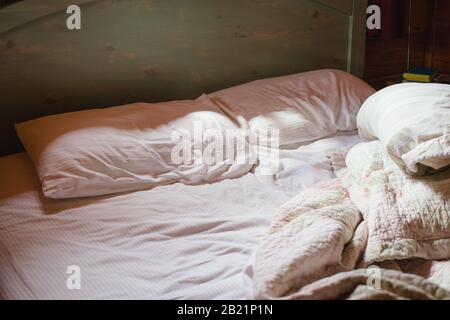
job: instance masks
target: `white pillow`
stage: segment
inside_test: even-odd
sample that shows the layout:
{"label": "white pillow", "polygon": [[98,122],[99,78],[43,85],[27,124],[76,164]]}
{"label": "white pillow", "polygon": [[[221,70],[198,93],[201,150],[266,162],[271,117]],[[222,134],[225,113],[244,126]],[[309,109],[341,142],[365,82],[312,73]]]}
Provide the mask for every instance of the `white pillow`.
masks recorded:
{"label": "white pillow", "polygon": [[356,129],[356,117],[360,107],[367,97],[376,92],[368,84],[354,76],[345,72],[337,70],[319,70],[315,71],[268,79],[263,79],[209,94],[212,100],[233,117],[239,121],[243,127],[247,126],[255,133],[270,129],[279,129],[280,146],[293,145],[315,140],[334,134],[339,131],[350,131]]}
{"label": "white pillow", "polygon": [[[44,195],[50,198],[68,198],[101,195],[153,187],[176,182],[191,184],[217,181],[222,179],[238,177],[250,171],[253,165],[250,161],[235,161],[244,146],[237,143],[232,145],[234,153],[228,153],[214,163],[203,161],[204,151],[211,145],[202,139],[205,132],[221,132],[229,130],[239,135],[236,125],[229,119],[207,97],[203,96],[194,101],[177,101],[155,104],[139,103],[104,109],[96,109],[49,116],[15,125],[18,134],[34,163],[41,181]],[[180,162],[180,158],[190,156],[179,148],[180,142],[195,143],[195,152],[190,160]],[[184,133],[183,137],[173,135],[176,133]],[[175,160],[173,154],[181,157]]]}
{"label": "white pillow", "polygon": [[358,129],[362,138],[372,140],[377,139],[381,140],[389,155],[396,163],[403,167],[411,174],[424,174],[442,169],[450,165],[450,86],[443,84],[404,83],[388,87],[371,96],[363,105],[358,116]]}

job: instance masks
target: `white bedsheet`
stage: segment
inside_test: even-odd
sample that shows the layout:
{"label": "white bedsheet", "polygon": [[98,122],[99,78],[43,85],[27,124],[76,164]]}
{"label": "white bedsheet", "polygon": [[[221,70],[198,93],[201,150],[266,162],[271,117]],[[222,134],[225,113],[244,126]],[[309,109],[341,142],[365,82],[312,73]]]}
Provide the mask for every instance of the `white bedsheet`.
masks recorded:
{"label": "white bedsheet", "polygon": [[[51,200],[43,197],[37,176],[27,155],[22,153],[0,159],[0,299],[38,298],[42,299],[245,299],[243,271],[278,207],[299,191],[319,181],[333,176],[329,162],[325,155],[326,150],[359,142],[358,135],[327,138],[292,151],[281,151],[281,171],[273,177],[261,177],[251,173],[236,179],[198,186],[177,184],[141,191],[103,197],[63,200]],[[71,265],[79,266],[81,271],[81,290],[70,290],[66,287],[67,269]]]}

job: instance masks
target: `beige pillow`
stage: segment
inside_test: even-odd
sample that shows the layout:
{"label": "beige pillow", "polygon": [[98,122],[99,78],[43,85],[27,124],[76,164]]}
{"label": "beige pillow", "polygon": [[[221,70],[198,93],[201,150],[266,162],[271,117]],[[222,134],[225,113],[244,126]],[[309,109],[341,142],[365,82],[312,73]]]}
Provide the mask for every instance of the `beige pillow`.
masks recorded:
{"label": "beige pillow", "polygon": [[[50,198],[68,198],[101,195],[153,187],[176,182],[194,184],[236,177],[248,172],[253,167],[251,163],[236,163],[237,151],[233,154],[226,154],[215,163],[203,161],[203,152],[209,145],[203,139],[202,133],[210,129],[220,132],[230,130],[238,133],[236,125],[223,114],[207,97],[204,96],[194,101],[175,101],[155,104],[139,103],[103,109],[98,109],[48,116],[16,125],[17,132],[34,163],[41,181],[44,195]],[[173,149],[180,146],[180,140],[196,146],[196,153],[193,152],[190,158],[180,149]],[[194,133],[201,127],[200,135]],[[244,148],[235,143],[234,148]],[[182,156],[174,160],[174,154]],[[186,138],[186,132],[192,136]],[[174,139],[174,135],[180,139]]]}

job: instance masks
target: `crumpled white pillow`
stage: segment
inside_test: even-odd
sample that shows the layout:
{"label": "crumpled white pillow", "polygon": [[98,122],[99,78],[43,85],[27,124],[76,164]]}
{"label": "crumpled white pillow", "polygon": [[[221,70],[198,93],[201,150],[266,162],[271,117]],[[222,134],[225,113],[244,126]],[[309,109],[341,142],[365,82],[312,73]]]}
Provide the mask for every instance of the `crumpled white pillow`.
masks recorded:
{"label": "crumpled white pillow", "polygon": [[[259,80],[209,94],[208,96],[230,115],[240,122],[242,127],[248,128],[256,134],[261,133],[265,134],[270,129],[279,129],[279,146],[286,146],[295,145],[319,139],[334,134],[339,131],[350,131],[356,129],[356,116],[362,104],[375,90],[362,80],[348,73],[338,70],[326,69],[267,79]],[[278,137],[269,138],[270,146],[276,146]]]}
{"label": "crumpled white pillow", "polygon": [[[229,130],[238,136],[240,132],[236,125],[217,107],[205,95],[196,100],[163,102],[154,104],[138,103],[104,109],[95,109],[49,116],[29,121],[16,125],[17,132],[27,151],[34,163],[41,181],[43,192],[46,197],[58,199],[102,195],[154,187],[177,182],[188,184],[198,184],[238,177],[249,172],[254,165],[250,161],[236,160],[240,156],[246,156],[247,146],[239,143],[231,144],[234,153],[224,153],[222,158],[215,162],[202,161],[205,152],[213,150],[203,137],[210,128],[211,133]],[[194,149],[203,152],[193,152],[191,161],[174,161],[173,152],[177,155],[184,155],[182,150],[173,151],[181,140],[172,139],[175,132],[184,132],[184,137],[189,134],[191,138],[187,143],[195,144]]]}
{"label": "crumpled white pillow", "polygon": [[404,83],[385,88],[368,98],[361,108],[357,120],[360,135],[363,139],[374,140],[379,139],[383,144],[391,158],[399,165],[405,168],[408,173],[418,175],[438,171],[450,165],[450,86],[445,84],[434,84]]}

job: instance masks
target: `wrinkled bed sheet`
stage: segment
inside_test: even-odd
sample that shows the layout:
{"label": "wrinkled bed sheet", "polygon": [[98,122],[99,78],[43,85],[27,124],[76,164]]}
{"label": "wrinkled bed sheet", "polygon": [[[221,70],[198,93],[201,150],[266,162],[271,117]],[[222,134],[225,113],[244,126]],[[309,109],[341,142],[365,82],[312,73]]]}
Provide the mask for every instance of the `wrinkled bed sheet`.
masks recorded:
{"label": "wrinkled bed sheet", "polygon": [[[271,177],[250,173],[237,179],[196,186],[177,184],[141,191],[101,197],[63,200],[52,200],[43,197],[38,179],[30,160],[25,153],[0,158],[0,299],[84,299],[244,299],[246,295],[243,280],[243,271],[279,206],[303,189],[334,176],[330,163],[326,156],[328,150],[355,144],[360,141],[356,134],[351,136],[330,137],[293,150],[281,151],[280,171]],[[69,276],[66,272],[69,266],[79,266],[81,273],[81,290],[69,290],[65,284]]]}

